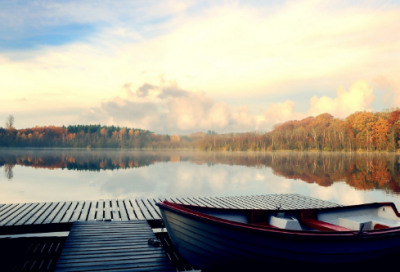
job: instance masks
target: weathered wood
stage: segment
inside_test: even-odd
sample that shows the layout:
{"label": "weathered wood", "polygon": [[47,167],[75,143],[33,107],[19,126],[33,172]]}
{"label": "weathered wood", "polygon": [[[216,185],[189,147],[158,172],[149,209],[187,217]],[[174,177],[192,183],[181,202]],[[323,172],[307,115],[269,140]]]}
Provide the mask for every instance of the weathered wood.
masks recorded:
{"label": "weathered wood", "polygon": [[98,202],[97,209],[96,217],[96,221],[103,221],[104,219],[104,202],[103,200],[99,200]]}
{"label": "weathered wood", "polygon": [[[49,224],[54,222],[55,223],[59,223],[62,217],[62,214],[59,220],[56,220],[57,217],[63,209],[67,210],[70,204],[72,203],[70,202],[61,202],[59,203],[58,203],[47,217],[43,219],[42,224]],[[67,205],[68,207],[66,207]]]}
{"label": "weathered wood", "polygon": [[110,200],[109,199],[105,199],[107,200],[104,200],[104,220],[107,221],[111,221],[112,217],[111,216],[110,204]]}
{"label": "weathered wood", "polygon": [[127,212],[130,221],[137,220],[137,218],[135,214],[132,206],[129,200],[130,199],[124,199],[123,202]]}
{"label": "weathered wood", "polygon": [[149,209],[152,213],[154,219],[159,220],[161,219],[161,214],[154,202],[153,199],[149,199],[145,200],[145,199],[143,200],[145,204]]}
{"label": "weathered wood", "polygon": [[[142,268],[151,271],[158,271],[160,267],[166,271],[176,271],[162,249],[148,246],[147,242],[149,238],[156,238],[146,221],[114,222],[97,222],[94,224],[91,222],[75,222],[68,237],[56,267],[54,271],[109,271],[115,269],[129,269],[133,271]],[[137,228],[137,226],[144,231],[129,231],[129,235],[125,235],[127,227]]]}
{"label": "weathered wood", "polygon": [[238,209],[255,209],[274,210],[278,208],[285,209],[299,209],[333,207],[341,206],[340,205],[318,199],[296,194],[273,194],[269,195],[216,197],[195,197],[186,198],[182,197],[145,199],[117,199],[93,201],[58,202],[10,204],[0,204],[0,226],[22,226],[46,224],[53,224],[82,221],[108,221],[112,220],[120,222],[132,222],[138,220],[161,220],[161,214],[156,204],[166,200],[174,203],[206,207]]}
{"label": "weathered wood", "polygon": [[140,209],[135,200],[136,199],[131,199],[130,202],[133,208],[135,213],[138,220],[144,220],[146,219],[140,210]]}
{"label": "weathered wood", "polygon": [[95,221],[96,214],[97,208],[97,201],[91,201],[89,213],[88,214],[87,221]]}
{"label": "weathered wood", "polygon": [[78,221],[87,221],[87,220],[89,213],[91,203],[92,202],[88,200],[86,201],[85,201],[82,209]]}
{"label": "weathered wood", "polygon": [[43,206],[30,218],[25,222],[22,224],[29,225],[36,224],[38,221],[40,225],[44,220],[50,213],[53,209],[57,203],[52,202],[48,202]]}
{"label": "weathered wood", "polygon": [[13,225],[22,225],[26,222],[32,217],[36,215],[45,205],[48,205],[48,203],[40,203],[30,211],[25,214],[26,215],[22,217]]}
{"label": "weathered wood", "polygon": [[146,220],[152,220],[154,219],[149,212],[147,208],[143,203],[141,199],[137,199],[136,201]]}
{"label": "weathered wood", "polygon": [[40,203],[32,203],[28,206],[23,210],[22,210],[18,213],[16,213],[11,216],[5,220],[1,223],[0,222],[0,226],[12,226],[37,206]]}
{"label": "weathered wood", "polygon": [[120,199],[116,201],[118,205],[121,218],[121,221],[129,221],[128,215],[124,204],[122,199],[121,201]]}
{"label": "weathered wood", "polygon": [[26,203],[15,207],[2,215],[0,218],[0,226],[3,226],[9,221],[20,213],[22,212],[31,205],[33,204],[31,203]]}
{"label": "weathered wood", "polygon": [[74,201],[68,209],[63,216],[60,222],[62,223],[66,223],[69,222],[69,221],[73,214],[75,210],[79,203],[78,201]]}
{"label": "weathered wood", "polygon": [[77,206],[76,207],[73,211],[71,217],[67,222],[73,222],[78,221],[81,214],[82,209],[85,203],[84,201],[79,201]]}

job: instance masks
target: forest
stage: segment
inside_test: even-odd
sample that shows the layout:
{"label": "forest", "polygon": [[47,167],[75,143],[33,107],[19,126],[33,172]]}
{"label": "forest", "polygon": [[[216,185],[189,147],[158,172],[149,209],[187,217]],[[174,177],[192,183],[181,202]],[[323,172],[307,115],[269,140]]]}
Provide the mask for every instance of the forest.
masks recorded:
{"label": "forest", "polygon": [[157,134],[148,130],[115,126],[88,125],[35,127],[23,129],[14,129],[14,117],[9,115],[5,128],[0,128],[0,147],[29,147],[48,148],[52,147],[65,148],[123,148],[146,149],[172,149],[222,151],[262,151],[285,150],[310,151],[383,151],[395,152],[400,150],[400,108],[376,112],[370,112],[366,111],[356,112],[343,119],[335,117],[327,113],[299,120],[294,120],[275,125],[271,131],[267,132],[255,131],[251,132],[219,134],[212,130],[184,135]]}

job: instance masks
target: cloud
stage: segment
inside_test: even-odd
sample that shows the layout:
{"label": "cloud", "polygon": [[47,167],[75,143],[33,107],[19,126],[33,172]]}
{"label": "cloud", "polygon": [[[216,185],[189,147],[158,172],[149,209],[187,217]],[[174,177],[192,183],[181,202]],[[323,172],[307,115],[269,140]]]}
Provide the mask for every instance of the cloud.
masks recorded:
{"label": "cloud", "polygon": [[178,86],[176,82],[169,82],[158,86],[146,83],[132,92],[129,84],[124,84],[125,94],[125,98],[118,96],[109,101],[102,103],[100,107],[95,107],[88,111],[83,112],[82,118],[88,122],[100,122],[108,119],[108,124],[114,124],[144,128],[152,130],[161,133],[187,133],[200,130],[207,130],[212,129],[220,132],[252,130],[255,128],[256,118],[250,114],[246,108],[241,108],[235,111],[224,102],[217,102],[208,96],[203,92],[191,92],[183,90]]}
{"label": "cloud", "polygon": [[132,126],[151,130],[160,133],[190,133],[198,131],[214,130],[220,133],[229,132],[239,132],[259,130],[268,131],[276,124],[291,120],[298,120],[323,113],[330,113],[336,117],[344,117],[356,111],[371,110],[370,105],[375,98],[372,87],[365,81],[358,81],[352,84],[347,92],[342,86],[337,89],[337,96],[333,98],[325,96],[319,97],[315,96],[310,99],[310,108],[305,112],[295,110],[296,103],[288,99],[284,102],[270,103],[261,115],[253,114],[246,105],[235,108],[223,102],[219,102],[211,98],[203,92],[192,92],[181,89],[176,82],[163,79],[159,85],[145,83],[133,91],[130,84],[124,84],[121,95],[90,109],[90,111],[83,111],[81,119],[88,123],[105,123],[111,125]]}
{"label": "cloud", "polygon": [[354,82],[348,91],[343,87],[339,87],[337,90],[337,98],[332,98],[325,96],[318,98],[317,96],[313,96],[310,100],[311,105],[309,110],[307,111],[307,115],[315,116],[324,113],[329,113],[337,117],[343,118],[357,111],[361,111],[366,110],[372,111],[372,108],[370,108],[371,103],[375,100],[376,96],[373,94],[373,90],[371,86],[365,81],[358,81]]}
{"label": "cloud", "polygon": [[[196,1],[138,1],[130,2],[90,1],[83,4],[74,0],[62,4],[49,1],[32,2],[30,7],[22,9],[20,4],[8,6],[0,11],[1,29],[10,29],[8,33],[18,32],[22,36],[33,27],[45,30],[54,26],[80,24],[94,26],[93,34],[55,46],[43,44],[34,49],[0,51],[0,93],[0,108],[5,112],[24,111],[25,115],[40,110],[52,111],[71,108],[92,108],[100,115],[108,116],[107,122],[126,118],[116,110],[110,101],[111,97],[120,96],[113,102],[122,107],[129,104],[134,107],[138,103],[153,103],[153,114],[168,123],[162,126],[184,131],[199,125],[199,129],[214,127],[221,130],[267,129],[275,122],[301,118],[302,114],[295,111],[300,102],[293,97],[317,95],[309,114],[317,114],[326,106],[337,105],[326,109],[338,114],[340,108],[348,111],[352,108],[362,109],[364,105],[353,106],[345,103],[351,98],[342,95],[337,101],[324,98],[320,95],[340,82],[347,84],[357,79],[364,79],[369,82],[379,74],[394,78],[398,77],[400,38],[396,34],[400,26],[400,8],[383,6],[377,3],[332,8],[335,1],[290,1],[275,5],[230,4]],[[179,83],[179,88],[160,85],[160,74]],[[149,112],[142,124],[153,124],[151,128],[158,128]],[[25,97],[30,103],[22,108],[16,98]],[[77,122],[68,118],[59,118],[59,125]],[[397,91],[392,103],[400,103],[400,96]],[[37,123],[46,123],[47,113]],[[232,100],[245,102],[234,106]],[[262,108],[266,113],[254,114]],[[121,83],[130,82],[121,90]],[[132,100],[132,89],[137,94]],[[50,98],[47,93],[58,94]],[[185,112],[179,119],[177,114]],[[188,103],[186,109],[182,103]]]}

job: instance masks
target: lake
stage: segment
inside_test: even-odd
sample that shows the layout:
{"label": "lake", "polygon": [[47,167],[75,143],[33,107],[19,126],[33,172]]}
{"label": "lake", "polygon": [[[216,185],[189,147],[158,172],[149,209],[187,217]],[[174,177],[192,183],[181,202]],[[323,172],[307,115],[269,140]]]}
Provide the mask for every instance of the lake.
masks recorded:
{"label": "lake", "polygon": [[0,203],[60,201],[117,198],[180,197],[252,195],[283,193],[296,193],[342,204],[353,204],[388,201],[393,202],[400,208],[400,156],[392,153],[318,153],[296,152],[219,152],[187,151],[144,151],[104,149],[100,150],[56,149],[41,150],[29,149],[0,149],[0,192]]}

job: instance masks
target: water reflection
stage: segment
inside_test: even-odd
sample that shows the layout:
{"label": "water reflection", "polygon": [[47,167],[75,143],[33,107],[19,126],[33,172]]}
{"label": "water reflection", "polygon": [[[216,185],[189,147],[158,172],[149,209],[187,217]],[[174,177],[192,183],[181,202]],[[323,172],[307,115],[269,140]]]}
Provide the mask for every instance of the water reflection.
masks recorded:
{"label": "water reflection", "polygon": [[184,152],[156,151],[127,151],[113,150],[93,151],[71,150],[3,150],[0,155],[0,166],[4,165],[5,174],[8,179],[13,179],[13,169],[15,165],[31,167],[38,169],[63,169],[85,171],[117,170],[124,169],[139,168],[154,165],[158,163],[176,163],[180,165],[184,163],[211,166],[217,165],[244,166],[258,169],[263,168],[271,168],[275,175],[294,180],[301,180],[308,183],[314,183],[327,188],[337,182],[344,182],[357,190],[369,190],[378,189],[387,192],[400,193],[400,157],[392,153],[384,153],[380,154],[372,153],[322,153],[288,152],[265,153],[247,152]]}

